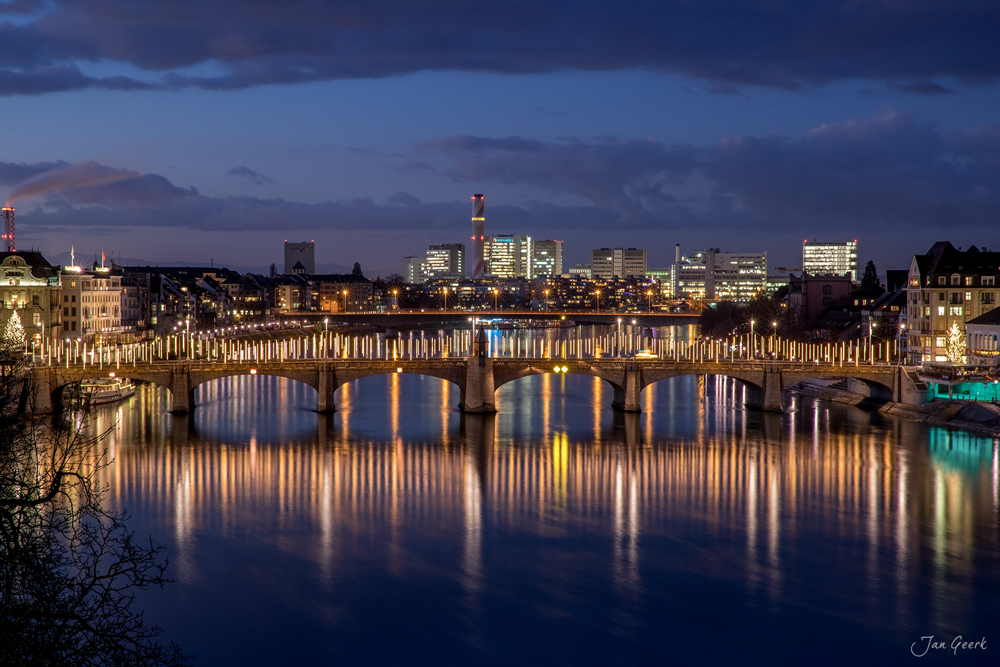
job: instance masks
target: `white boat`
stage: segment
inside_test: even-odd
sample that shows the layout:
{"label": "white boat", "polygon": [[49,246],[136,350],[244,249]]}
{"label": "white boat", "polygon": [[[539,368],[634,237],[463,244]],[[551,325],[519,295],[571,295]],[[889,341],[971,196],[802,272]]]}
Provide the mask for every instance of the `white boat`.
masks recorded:
{"label": "white boat", "polygon": [[105,379],[86,380],[81,383],[81,395],[85,405],[95,406],[124,400],[134,395],[136,391],[135,385],[127,379],[119,378],[109,378]]}

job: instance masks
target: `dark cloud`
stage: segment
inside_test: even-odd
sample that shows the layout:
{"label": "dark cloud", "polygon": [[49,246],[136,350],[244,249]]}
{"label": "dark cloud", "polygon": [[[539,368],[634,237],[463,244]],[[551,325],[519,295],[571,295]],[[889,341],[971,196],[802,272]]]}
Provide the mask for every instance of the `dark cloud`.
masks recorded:
{"label": "dark cloud", "polygon": [[227,171],[225,175],[230,176],[235,176],[243,179],[249,182],[261,186],[274,184],[274,180],[245,166],[237,166]]}
{"label": "dark cloud", "polygon": [[[952,132],[917,117],[888,111],[869,119],[829,123],[796,138],[776,136],[731,136],[707,147],[634,141],[563,139],[551,142],[521,137],[448,137],[422,143],[415,149],[443,166],[438,172],[488,192],[490,184],[539,187],[545,193],[520,205],[495,205],[488,196],[488,218],[491,229],[532,229],[538,234],[574,230],[599,230],[605,233],[666,230],[706,233],[819,233],[825,230],[843,230],[839,234],[880,233],[902,230],[947,235],[957,228],[995,229],[1000,202],[1000,126],[984,125]],[[158,174],[145,174],[89,187],[77,187],[49,193],[43,203],[19,211],[19,223],[31,228],[114,227],[171,227],[207,231],[327,230],[358,231],[415,231],[451,235],[468,225],[468,201],[426,203],[399,191],[380,204],[364,198],[305,204],[274,198],[205,196],[193,188],[180,188]],[[580,205],[555,204],[541,200],[552,195],[577,197]],[[39,165],[0,165],[0,178],[6,170],[39,171]],[[96,165],[89,168],[96,173],[114,169]]]}
{"label": "dark cloud", "polygon": [[108,203],[116,206],[125,204],[136,207],[159,207],[181,198],[200,196],[195,188],[183,188],[176,186],[164,177],[156,174],[145,174],[136,177],[94,187],[71,188],[62,192],[62,198],[72,204],[95,204]]}
{"label": "dark cloud", "polygon": [[450,158],[453,163],[445,172],[460,181],[477,181],[530,185],[551,193],[574,194],[598,205],[614,207],[630,219],[643,208],[643,193],[657,192],[664,183],[676,184],[690,176],[696,164],[694,148],[687,146],[670,146],[654,141],[618,141],[612,140],[590,143],[571,138],[556,142],[548,143],[516,137],[492,138],[457,136],[421,143],[417,150],[438,152]]}
{"label": "dark cloud", "polygon": [[409,207],[419,205],[421,200],[405,192],[396,192],[388,198],[389,203],[399,206],[405,206]]}
{"label": "dark cloud", "polygon": [[919,81],[917,82],[908,84],[898,83],[888,83],[889,87],[895,90],[906,93],[927,96],[944,95],[956,92],[935,82],[927,81]]}
{"label": "dark cloud", "polygon": [[870,119],[826,124],[798,139],[776,136],[729,136],[710,148],[632,141],[625,142],[565,140],[547,143],[515,137],[503,138],[451,137],[421,144],[417,150],[437,152],[450,160],[443,172],[462,181],[533,185],[555,194],[574,194],[602,209],[617,209],[620,222],[643,225],[678,226],[694,224],[720,228],[760,225],[834,224],[935,227],[945,230],[954,225],[994,225],[1000,201],[1000,127],[989,125],[958,132],[945,132],[936,125],[905,114],[889,111]]}
{"label": "dark cloud", "polygon": [[[0,14],[18,15],[18,21],[0,24],[0,94],[29,94],[94,87],[108,88],[187,87],[221,90],[332,79],[381,77],[427,70],[453,70],[518,74],[560,70],[607,71],[638,68],[686,74],[712,83],[711,90],[730,93],[742,84],[793,89],[845,79],[912,81],[910,93],[928,94],[942,77],[972,84],[994,80],[1000,70],[1000,6],[992,0],[917,1],[770,0],[623,2],[584,0],[571,3],[536,0],[426,0],[385,0],[353,3],[275,2],[268,0],[179,0],[160,2],[51,0],[0,5]],[[148,81],[126,77],[92,78],[77,69],[82,62],[119,63],[150,72]],[[196,75],[186,68],[207,64],[220,67],[218,75]]]}
{"label": "dark cloud", "polygon": [[8,163],[0,162],[0,185],[13,185],[38,175],[58,168],[67,166],[67,163],[60,161],[55,162],[46,162],[30,164],[22,163]]}

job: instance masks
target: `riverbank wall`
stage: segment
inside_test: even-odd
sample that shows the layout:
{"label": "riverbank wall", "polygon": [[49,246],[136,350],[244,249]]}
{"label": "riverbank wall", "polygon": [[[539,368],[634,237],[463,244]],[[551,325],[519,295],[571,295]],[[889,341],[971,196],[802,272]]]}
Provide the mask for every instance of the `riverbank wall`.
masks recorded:
{"label": "riverbank wall", "polygon": [[960,429],[993,437],[1000,437],[1000,404],[936,398],[930,402],[918,405],[909,405],[876,399],[864,394],[849,390],[855,388],[849,383],[824,384],[803,381],[788,391],[822,399],[855,406],[865,410],[874,411],[916,421],[921,421],[934,425]]}

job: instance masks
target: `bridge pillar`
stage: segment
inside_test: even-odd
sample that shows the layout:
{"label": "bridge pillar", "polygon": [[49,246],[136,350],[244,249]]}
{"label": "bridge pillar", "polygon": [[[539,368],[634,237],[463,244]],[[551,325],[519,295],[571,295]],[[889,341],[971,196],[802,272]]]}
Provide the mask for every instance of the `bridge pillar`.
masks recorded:
{"label": "bridge pillar", "polygon": [[37,368],[31,370],[31,383],[34,394],[34,411],[38,413],[48,413],[53,412],[56,402],[53,396],[53,388],[51,384],[49,371]]}
{"label": "bridge pillar", "polygon": [[318,401],[317,412],[322,413],[328,413],[335,412],[335,403],[334,398],[337,387],[336,374],[332,367],[328,368],[321,367],[319,371],[318,384]]}
{"label": "bridge pillar", "polygon": [[466,361],[467,368],[465,388],[462,394],[460,407],[464,412],[481,413],[495,413],[495,386],[493,366],[493,359],[487,355],[487,341],[484,330],[480,329],[476,338],[472,353]]}
{"label": "bridge pillar", "polygon": [[747,382],[748,396],[747,407],[770,412],[783,412],[781,396],[782,381],[780,368],[777,364],[767,363],[764,367],[759,388]]}
{"label": "bridge pillar", "polygon": [[193,388],[191,387],[190,370],[186,365],[173,369],[170,376],[171,405],[170,412],[176,414],[185,414],[191,411],[194,406]]}
{"label": "bridge pillar", "polygon": [[641,365],[635,362],[626,362],[625,367],[624,381],[621,387],[615,386],[612,405],[614,409],[626,412],[637,413],[641,412],[640,397],[642,389],[642,376]]}
{"label": "bridge pillar", "polygon": [[493,413],[497,411],[495,405],[495,387],[493,365],[493,359],[488,357],[478,358],[474,356],[468,359],[467,366],[466,385],[462,400],[461,409],[466,412],[479,413]]}

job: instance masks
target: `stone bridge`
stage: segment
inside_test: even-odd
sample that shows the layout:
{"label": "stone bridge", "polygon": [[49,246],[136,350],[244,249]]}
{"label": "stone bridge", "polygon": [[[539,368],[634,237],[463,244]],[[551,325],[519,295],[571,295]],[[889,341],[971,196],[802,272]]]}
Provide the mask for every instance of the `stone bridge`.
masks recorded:
{"label": "stone bridge", "polygon": [[284,377],[307,384],[318,391],[318,412],[335,411],[334,394],[341,385],[365,377],[394,373],[412,373],[442,378],[460,389],[460,409],[472,413],[496,412],[494,392],[504,384],[531,375],[559,372],[587,375],[601,378],[613,387],[613,407],[627,412],[640,412],[640,392],[647,386],[664,379],[687,375],[720,375],[734,378],[747,387],[747,407],[777,412],[782,409],[781,392],[798,382],[818,378],[850,378],[855,392],[860,388],[876,399],[916,405],[930,400],[925,390],[915,382],[913,369],[889,365],[837,365],[782,361],[683,361],[648,359],[559,359],[490,357],[476,345],[472,356],[408,360],[352,359],[321,359],[245,362],[199,361],[159,361],[145,364],[113,366],[41,366],[31,369],[37,410],[48,411],[59,408],[63,388],[85,379],[108,377],[109,373],[166,387],[171,393],[171,413],[186,413],[194,409],[194,389],[205,382],[238,375],[266,375]]}

